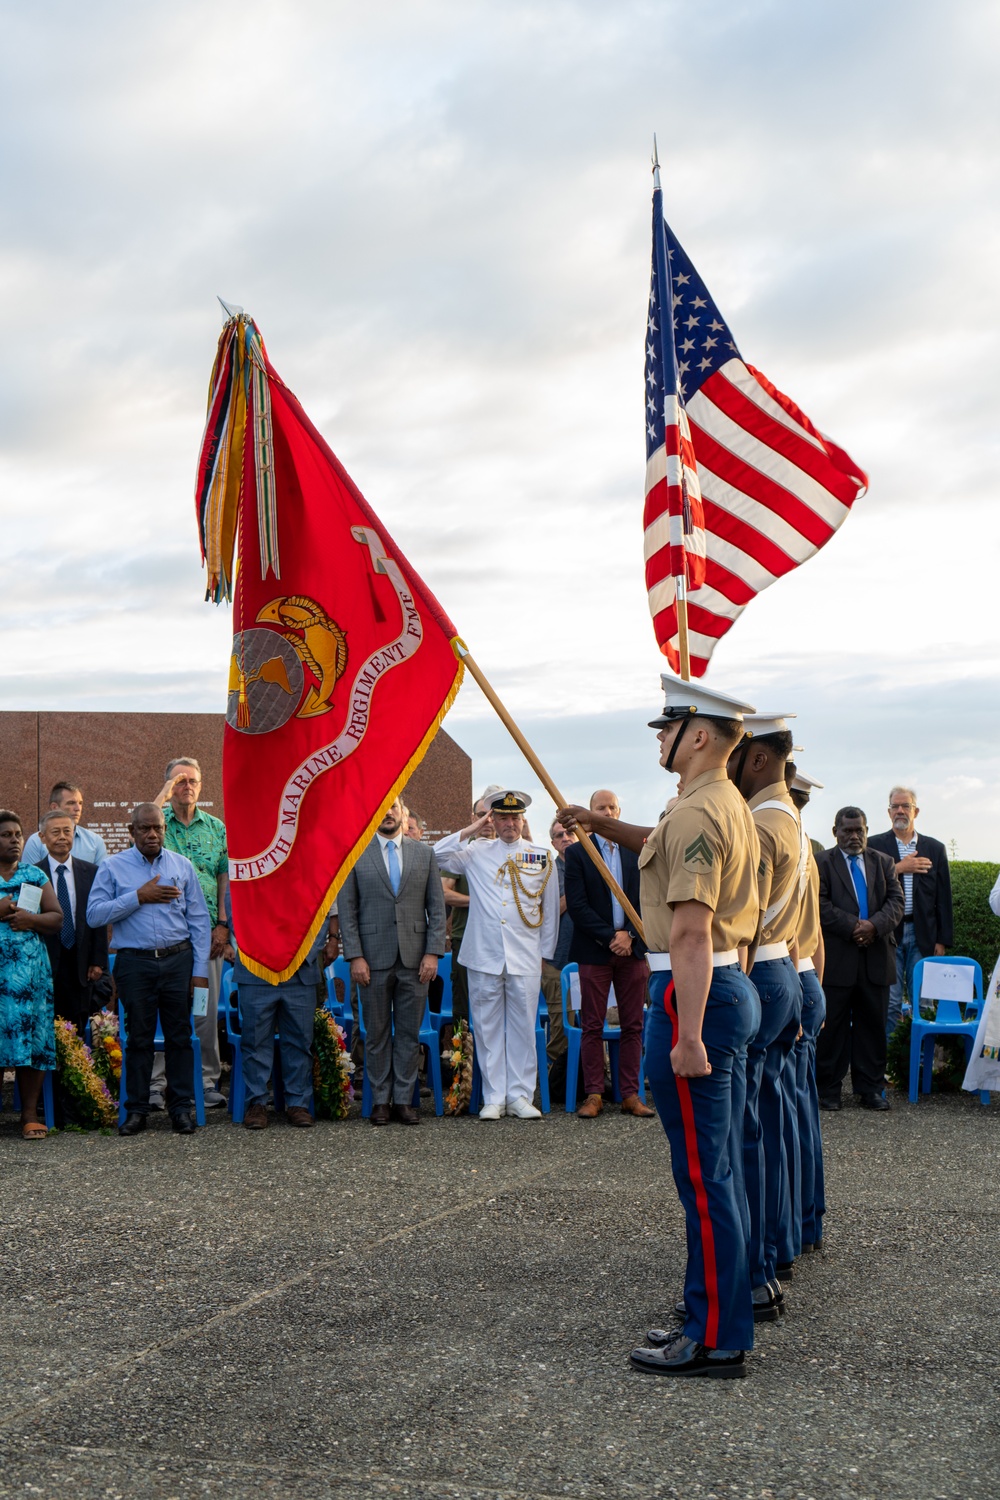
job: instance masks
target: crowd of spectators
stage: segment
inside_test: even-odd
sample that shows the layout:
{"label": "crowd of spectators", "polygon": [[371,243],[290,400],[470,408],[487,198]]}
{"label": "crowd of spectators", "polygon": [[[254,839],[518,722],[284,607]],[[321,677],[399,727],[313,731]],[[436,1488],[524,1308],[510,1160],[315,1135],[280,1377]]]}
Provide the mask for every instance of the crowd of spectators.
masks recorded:
{"label": "crowd of spectators", "polygon": [[[638,1098],[647,971],[640,933],[578,845],[578,834],[552,822],[548,847],[530,843],[523,795],[490,785],[473,805],[470,829],[443,842],[435,859],[420,816],[397,800],[350,876],[300,969],[281,985],[268,985],[242,965],[232,929],[225,824],[199,806],[203,783],[196,759],[172,759],[159,794],[132,811],[130,848],[110,857],[100,836],[82,825],[83,792],[68,780],[56,783],[38,830],[26,838],[16,812],[0,811],[0,1068],[17,1072],[25,1139],[44,1133],[37,1116],[43,1071],[54,1067],[53,1018],[60,1015],[82,1032],[91,1013],[121,998],[128,1032],[124,1136],[145,1130],[150,1113],[165,1109],[179,1134],[195,1130],[191,1016],[200,1048],[205,1107],[226,1106],[218,1008],[224,964],[234,964],[247,1092],[246,1128],[267,1127],[274,1031],[280,1032],[285,1115],[293,1126],[312,1126],[310,1049],[317,991],[324,990],[323,970],[341,954],[350,966],[356,1061],[367,1065],[374,1125],[419,1123],[419,1027],[426,1000],[439,1004],[438,959],[450,951],[452,1018],[441,1034],[447,1052],[452,1027],[469,1019],[468,937],[471,909],[469,848],[498,839],[519,851],[508,895],[532,895],[523,873],[542,875],[537,898],[540,987],[547,1006],[547,1060],[550,1090],[558,1097],[566,1087],[567,1041],[562,1021],[562,973],[569,962],[578,965],[582,1042],[581,1117],[595,1118],[611,1093],[603,1031],[608,1020],[622,1028],[618,1064],[622,1110],[640,1117],[654,1113]],[[952,939],[951,892],[945,846],[915,829],[919,810],[914,790],[897,786],[889,793],[889,830],[870,838],[863,810],[849,805],[837,812],[833,846],[818,854],[827,1018],[816,1056],[820,1107],[837,1109],[848,1069],[856,1092],[868,1100],[884,1098],[885,1042],[913,1002],[913,973],[918,958],[945,953]],[[604,837],[596,845],[633,907],[640,907],[637,856]],[[534,1117],[534,1073],[498,1111]],[[607,822],[621,816],[617,796],[608,789],[595,791],[589,806]],[[804,810],[814,783],[790,768],[789,784],[795,805]],[[525,1017],[501,1020],[499,1046],[534,1019],[530,993]],[[534,926],[523,913],[504,941],[528,942]],[[153,1052],[157,1017],[163,1028],[165,1049]],[[495,844],[498,880],[510,862]],[[477,953],[489,912],[477,918]],[[543,899],[549,864],[557,879]]]}

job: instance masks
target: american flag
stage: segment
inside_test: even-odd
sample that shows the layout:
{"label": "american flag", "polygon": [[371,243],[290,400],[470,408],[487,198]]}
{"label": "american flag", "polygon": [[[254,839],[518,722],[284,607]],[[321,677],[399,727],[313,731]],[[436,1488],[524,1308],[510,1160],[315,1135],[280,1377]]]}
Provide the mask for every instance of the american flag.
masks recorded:
{"label": "american flag", "polygon": [[663,218],[660,186],[653,197],[653,259],[645,360],[647,453],[644,546],[647,591],[657,642],[674,669],[678,671],[676,579],[686,579],[692,677],[704,675],[714,647],[755,595],[816,553],[844,522],[855,499],[865,492],[868,477],[843,450],[821,435],[801,410],[744,360],[705,285]]}

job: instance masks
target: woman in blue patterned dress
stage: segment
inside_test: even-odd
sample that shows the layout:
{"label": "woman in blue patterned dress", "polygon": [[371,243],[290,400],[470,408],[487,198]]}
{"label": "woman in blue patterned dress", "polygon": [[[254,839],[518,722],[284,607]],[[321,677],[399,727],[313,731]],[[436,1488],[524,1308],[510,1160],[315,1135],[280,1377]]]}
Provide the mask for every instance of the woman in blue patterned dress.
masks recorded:
{"label": "woman in blue patterned dress", "polygon": [[[47,1128],[36,1117],[44,1070],[56,1067],[52,975],[48,955],[38,933],[59,931],[64,917],[49,878],[37,866],[20,863],[24,839],[18,814],[0,809],[0,1076],[5,1068],[15,1068],[20,1093],[22,1134],[25,1139],[43,1138]],[[17,907],[21,886],[27,884],[42,887],[41,910],[35,914]]]}

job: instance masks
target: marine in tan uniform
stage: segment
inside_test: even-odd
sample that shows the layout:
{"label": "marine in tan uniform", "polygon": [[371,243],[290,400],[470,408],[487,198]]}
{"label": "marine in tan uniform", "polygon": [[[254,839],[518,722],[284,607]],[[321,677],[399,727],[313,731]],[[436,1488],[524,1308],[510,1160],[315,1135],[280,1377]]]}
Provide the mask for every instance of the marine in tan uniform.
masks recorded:
{"label": "marine in tan uniform", "polygon": [[[823,985],[824,949],[819,910],[819,871],[815,860],[814,841],[809,840],[808,868],[800,902],[797,936],[797,970],[802,993],[801,1031],[794,1048],[795,1076],[795,1107],[799,1130],[801,1251],[808,1254],[822,1249],[825,1192],[819,1105],[816,1077],[816,1044],[827,1013]],[[790,796],[801,814],[812,790],[824,786],[800,771],[791,760],[785,767]]]}
{"label": "marine in tan uniform", "polygon": [[742,1058],[759,1022],[758,998],[739,961],[739,952],[756,942],[759,913],[757,878],[760,850],[752,815],[726,774],[727,757],[742,737],[742,716],[752,708],[724,694],[664,674],[665,710],[650,726],[659,730],[661,766],[680,775],[684,790],[654,830],[616,822],[606,829],[601,818],[581,808],[560,809],[559,822],[612,837],[639,853],[642,910],[651,972],[646,1068],[656,1106],[670,1144],[673,1173],[687,1221],[688,1259],[684,1289],[682,1330],[649,1332],[651,1347],[632,1350],[631,1363],[647,1372],[726,1378],[746,1374],[745,1351],[752,1347],[754,1322],[739,1171],[743,1116]]}
{"label": "marine in tan uniform", "polygon": [[748,716],[744,721],[748,735],[729,759],[729,774],[735,786],[747,799],[760,840],[761,856],[758,874],[762,930],[750,974],[761,1001],[761,1024],[748,1049],[744,1142],[744,1174],[750,1221],[750,1276],[763,1317],[777,1318],[783,1301],[778,1268],[787,1273],[798,1250],[792,1188],[798,1180],[798,1119],[788,1116],[783,1100],[782,1073],[789,1064],[800,1026],[801,991],[794,959],[802,874],[807,850],[797,812],[786,788],[784,770],[794,742],[787,723],[795,715],[771,713]]}

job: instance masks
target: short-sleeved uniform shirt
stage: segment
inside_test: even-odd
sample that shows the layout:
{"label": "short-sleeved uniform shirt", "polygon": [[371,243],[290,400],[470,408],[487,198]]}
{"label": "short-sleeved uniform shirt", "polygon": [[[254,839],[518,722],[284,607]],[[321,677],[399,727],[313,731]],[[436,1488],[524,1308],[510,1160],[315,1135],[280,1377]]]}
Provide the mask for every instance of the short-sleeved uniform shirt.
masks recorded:
{"label": "short-sleeved uniform shirt", "polygon": [[800,961],[814,956],[819,946],[820,937],[819,890],[820,884],[818,866],[810,845],[808,851],[806,884],[800,899],[797,932],[798,954]]}
{"label": "short-sleeved uniform shirt", "polygon": [[[794,945],[798,922],[799,895],[798,886],[801,851],[801,829],[797,812],[783,781],[770,784],[748,800],[760,842],[761,857],[758,873],[760,907],[763,914],[774,906],[780,907],[769,921],[762,921],[760,940],[761,945],[782,942]],[[780,802],[781,808],[760,806],[769,802]]]}
{"label": "short-sleeved uniform shirt", "polygon": [[218,907],[218,875],[228,872],[228,856],[225,826],[221,820],[197,808],[190,825],[185,825],[177,816],[169,802],[164,808],[165,832],[164,843],[165,847],[189,859],[193,865],[208,908],[212,924],[217,924],[220,919]]}
{"label": "short-sleeved uniform shirt", "polygon": [[641,906],[647,946],[651,952],[668,952],[674,905],[695,899],[712,909],[711,934],[713,952],[725,952],[750,945],[756,936],[760,911],[757,876],[761,849],[750,809],[721,766],[695,777],[647,840],[639,857]]}

